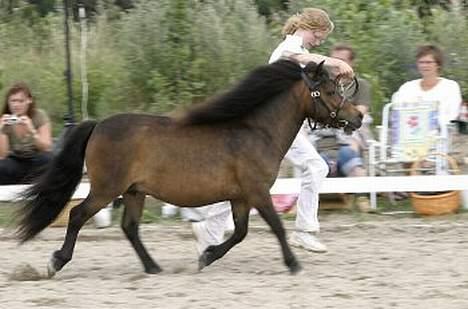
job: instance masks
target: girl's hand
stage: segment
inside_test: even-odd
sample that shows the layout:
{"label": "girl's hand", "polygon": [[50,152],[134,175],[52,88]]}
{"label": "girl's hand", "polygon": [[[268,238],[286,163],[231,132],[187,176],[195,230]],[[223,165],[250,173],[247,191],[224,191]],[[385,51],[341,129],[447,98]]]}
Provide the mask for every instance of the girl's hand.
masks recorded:
{"label": "girl's hand", "polygon": [[304,53],[302,54],[291,54],[287,56],[304,65],[311,61],[318,64],[324,60],[326,66],[331,68],[332,72],[336,77],[343,76],[351,79],[354,78],[354,72],[350,65],[340,59],[323,56],[319,54],[315,54],[311,53],[311,54]]}
{"label": "girl's hand", "polygon": [[20,124],[24,125],[31,134],[36,134],[37,132],[37,130],[35,129],[31,119],[28,116],[24,115],[22,116],[20,116]]}
{"label": "girl's hand", "polygon": [[349,78],[353,78],[354,76],[354,72],[351,66],[349,65],[345,62],[339,59],[335,58],[329,58],[329,64],[333,67],[334,73],[337,77],[340,76],[348,77]]}
{"label": "girl's hand", "polygon": [[3,114],[0,119],[0,131],[2,130],[5,125],[7,125],[7,119],[8,119],[13,115],[7,114]]}

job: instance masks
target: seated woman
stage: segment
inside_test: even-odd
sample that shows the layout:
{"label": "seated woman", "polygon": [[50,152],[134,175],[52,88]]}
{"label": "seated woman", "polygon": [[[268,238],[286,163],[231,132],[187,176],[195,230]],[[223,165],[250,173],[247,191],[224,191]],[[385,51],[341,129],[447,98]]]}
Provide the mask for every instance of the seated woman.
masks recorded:
{"label": "seated woman", "polygon": [[455,81],[440,76],[443,65],[443,53],[437,46],[431,45],[423,45],[418,48],[416,56],[416,65],[421,78],[404,83],[400,88],[393,96],[392,101],[398,104],[417,104],[423,102],[437,102],[439,105],[438,124],[441,129],[445,129],[450,122],[457,119],[459,114],[462,102],[461,92],[459,84]]}
{"label": "seated woman", "polygon": [[43,110],[37,109],[35,101],[29,88],[25,83],[20,82],[15,84],[7,91],[0,121],[0,185],[29,183],[38,173],[41,169],[51,158],[51,150],[52,142],[51,127],[49,119],[47,115]]}
{"label": "seated woman", "polygon": [[[438,152],[448,153],[450,149],[449,124],[458,118],[462,102],[461,90],[459,84],[455,81],[441,76],[444,62],[444,56],[442,50],[434,45],[422,45],[416,51],[416,65],[420,78],[405,82],[392,97],[392,103],[400,107],[416,107],[415,111],[408,110],[405,114],[401,110],[391,114],[390,123],[392,127],[390,138],[394,150],[400,148],[398,152],[403,159],[408,162],[403,163],[403,168],[407,170],[411,167],[411,162],[426,154],[432,148],[436,148]],[[400,199],[407,197],[407,193],[399,192],[393,198]],[[443,138],[435,140],[437,145],[428,137],[434,134]],[[427,112],[417,112],[417,107],[428,106]],[[401,136],[405,136],[406,142],[402,141]],[[431,110],[433,105],[435,111]]]}

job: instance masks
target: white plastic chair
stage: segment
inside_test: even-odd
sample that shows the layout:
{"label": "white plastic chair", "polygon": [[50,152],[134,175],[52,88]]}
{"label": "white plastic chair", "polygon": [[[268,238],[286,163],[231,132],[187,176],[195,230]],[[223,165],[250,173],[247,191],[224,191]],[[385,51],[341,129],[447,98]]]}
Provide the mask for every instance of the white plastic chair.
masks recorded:
{"label": "white plastic chair", "polygon": [[[406,174],[410,171],[409,165],[414,162],[423,158],[431,158],[431,153],[440,153],[447,154],[449,151],[450,141],[449,126],[439,126],[439,103],[433,102],[403,103],[389,103],[384,106],[382,116],[382,125],[378,127],[378,140],[373,140],[369,141],[369,176],[384,175],[388,176]],[[445,160],[438,156],[432,156],[436,166],[432,174],[447,174],[448,165]],[[371,207],[376,208],[376,194],[374,191],[371,195]]]}

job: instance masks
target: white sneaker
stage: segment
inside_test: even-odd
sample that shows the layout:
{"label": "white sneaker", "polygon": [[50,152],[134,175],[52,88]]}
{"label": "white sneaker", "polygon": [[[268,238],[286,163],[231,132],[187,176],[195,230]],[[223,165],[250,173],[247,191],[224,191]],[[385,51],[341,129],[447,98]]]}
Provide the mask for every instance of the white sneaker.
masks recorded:
{"label": "white sneaker", "polygon": [[162,218],[167,219],[167,218],[174,217],[177,213],[179,209],[178,207],[171,204],[166,203],[162,206],[161,213]]}
{"label": "white sneaker", "polygon": [[199,221],[201,222],[193,222],[192,225],[192,229],[194,234],[197,241],[196,245],[198,254],[201,255],[207,247],[211,245],[212,241],[210,236],[206,228],[206,225],[204,221]]}
{"label": "white sneaker", "polygon": [[327,247],[319,241],[317,237],[312,233],[308,232],[299,232],[297,231],[292,233],[289,242],[292,246],[301,248],[310,251],[315,252],[322,253],[327,251]]}

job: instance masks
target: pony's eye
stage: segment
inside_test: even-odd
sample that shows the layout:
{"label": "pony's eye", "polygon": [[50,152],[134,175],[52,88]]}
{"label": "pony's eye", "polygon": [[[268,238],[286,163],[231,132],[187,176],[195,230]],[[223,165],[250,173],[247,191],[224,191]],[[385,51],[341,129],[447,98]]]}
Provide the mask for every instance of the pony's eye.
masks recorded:
{"label": "pony's eye", "polygon": [[327,91],[326,94],[328,96],[334,96],[336,93],[336,91]]}

